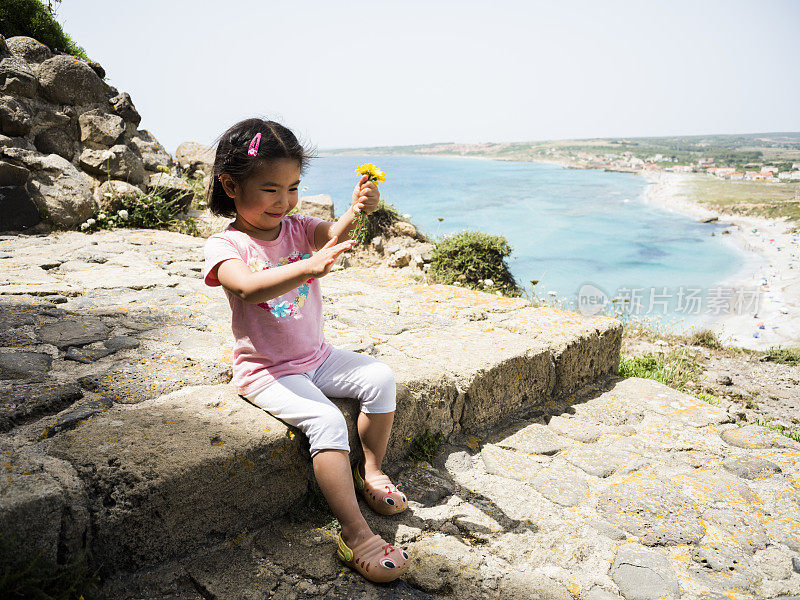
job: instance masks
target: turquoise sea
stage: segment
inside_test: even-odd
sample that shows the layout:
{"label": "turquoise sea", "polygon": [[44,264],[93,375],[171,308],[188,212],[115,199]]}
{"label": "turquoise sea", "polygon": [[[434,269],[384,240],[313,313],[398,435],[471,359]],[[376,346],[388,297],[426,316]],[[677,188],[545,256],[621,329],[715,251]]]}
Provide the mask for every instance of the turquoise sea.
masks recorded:
{"label": "turquoise sea", "polygon": [[[514,251],[507,262],[518,283],[530,294],[533,280],[540,280],[533,289],[536,295],[575,310],[594,312],[605,301],[604,313],[616,312],[623,319],[634,316],[666,324],[675,332],[715,320],[711,288],[742,269],[747,256],[721,240],[722,223],[704,224],[646,203],[642,198],[647,182],[639,175],[591,170],[574,170],[551,164],[442,157],[336,155],[323,155],[313,161],[300,185],[303,195],[331,194],[337,216],[348,208],[357,178],[355,166],[373,161],[386,172],[386,182],[380,185],[381,196],[431,238],[469,229],[505,236]],[[590,292],[595,300],[586,300]]]}

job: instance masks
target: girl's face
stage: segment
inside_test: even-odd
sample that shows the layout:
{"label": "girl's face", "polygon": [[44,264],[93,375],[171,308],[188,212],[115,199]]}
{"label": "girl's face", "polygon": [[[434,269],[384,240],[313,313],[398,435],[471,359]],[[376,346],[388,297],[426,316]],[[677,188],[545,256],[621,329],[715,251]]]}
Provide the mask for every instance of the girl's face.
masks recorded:
{"label": "girl's face", "polygon": [[254,237],[266,240],[275,240],[280,233],[282,218],[296,206],[299,200],[298,189],[300,181],[300,165],[296,160],[283,158],[266,163],[254,171],[253,175],[241,185],[237,184],[228,174],[221,174],[223,187],[228,195],[234,199],[237,215],[233,225],[238,229]]}

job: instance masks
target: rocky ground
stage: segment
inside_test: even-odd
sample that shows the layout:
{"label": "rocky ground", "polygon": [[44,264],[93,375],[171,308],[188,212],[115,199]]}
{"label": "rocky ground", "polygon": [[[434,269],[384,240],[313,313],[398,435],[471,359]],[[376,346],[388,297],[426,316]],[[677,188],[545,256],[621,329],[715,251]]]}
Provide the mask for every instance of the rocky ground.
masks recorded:
{"label": "rocky ground", "polygon": [[106,583],[114,598],[488,598],[625,599],[666,598],[788,598],[800,594],[800,541],[798,463],[800,445],[775,432],[752,426],[737,428],[726,412],[644,379],[612,380],[589,391],[564,414],[542,419],[521,419],[501,429],[443,447],[429,462],[402,462],[398,476],[410,499],[409,511],[393,517],[380,517],[361,507],[374,530],[409,548],[414,562],[405,580],[383,585],[368,584],[336,562],[332,544],[335,527],[323,513],[304,512],[200,557]]}
{"label": "rocky ground", "polygon": [[[398,461],[388,469],[410,497],[410,510],[393,518],[376,516],[363,509],[375,531],[410,549],[414,563],[404,580],[385,585],[371,585],[336,562],[332,540],[337,523],[311,503],[262,528],[154,569],[113,576],[103,586],[108,598],[511,598],[605,599],[616,598],[785,598],[800,595],[800,443],[769,429],[750,425],[740,428],[740,402],[710,404],[643,378],[610,378],[583,389],[565,404],[525,418],[509,414],[502,428],[475,436],[456,435],[427,462]],[[120,230],[89,235],[71,231],[47,236],[0,236],[0,389],[5,400],[0,408],[0,446],[8,453],[74,429],[111,406],[155,398],[185,386],[229,382],[228,304],[200,281],[202,240],[168,232]],[[447,301],[430,297],[424,306],[407,290],[415,281],[394,279],[376,263],[394,287],[367,294],[349,267],[331,274],[325,284],[326,333],[339,345],[378,355],[395,347],[411,352],[409,332],[449,326],[452,333],[485,331],[457,341],[449,358],[457,369],[458,353],[510,338],[525,301],[483,296],[482,305],[471,305],[455,291]],[[755,361],[746,371],[736,357],[699,346],[692,350],[708,369],[697,385],[722,389],[717,376],[727,374],[738,389],[786,389],[797,368]],[[665,347],[644,337],[622,350],[633,354]],[[402,269],[422,279],[424,271],[410,263]],[[365,315],[376,338],[365,336]]]}
{"label": "rocky ground", "polygon": [[663,359],[671,354],[682,353],[691,364],[691,371],[684,388],[690,392],[697,392],[709,395],[717,405],[726,410],[738,421],[749,423],[766,423],[800,435],[800,366],[776,362],[774,354],[767,351],[751,351],[730,347],[711,348],[691,343],[691,339],[639,333],[624,334],[622,354],[634,357],[653,356]]}

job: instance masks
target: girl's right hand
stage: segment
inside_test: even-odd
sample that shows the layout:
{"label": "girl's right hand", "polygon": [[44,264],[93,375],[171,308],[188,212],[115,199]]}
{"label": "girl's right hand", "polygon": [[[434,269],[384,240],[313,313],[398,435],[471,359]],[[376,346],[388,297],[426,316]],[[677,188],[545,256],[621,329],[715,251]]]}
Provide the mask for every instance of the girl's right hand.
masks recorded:
{"label": "girl's right hand", "polygon": [[320,250],[316,252],[307,260],[308,264],[308,274],[312,277],[318,278],[327,275],[330,271],[337,257],[343,252],[350,249],[355,243],[353,240],[349,239],[339,244],[334,245],[339,236],[333,236]]}

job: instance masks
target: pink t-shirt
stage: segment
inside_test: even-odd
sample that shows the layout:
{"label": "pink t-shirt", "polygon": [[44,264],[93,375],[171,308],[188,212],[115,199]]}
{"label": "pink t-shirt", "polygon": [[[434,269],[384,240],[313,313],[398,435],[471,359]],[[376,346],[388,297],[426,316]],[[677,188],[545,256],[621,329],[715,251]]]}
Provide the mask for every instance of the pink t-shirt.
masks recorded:
{"label": "pink t-shirt", "polygon": [[[232,311],[232,329],[235,340],[233,352],[233,383],[241,395],[252,393],[282,376],[307,372],[321,366],[333,348],[324,338],[321,294],[319,280],[312,278],[292,291],[259,304],[245,302],[223,287]],[[280,235],[273,241],[258,240],[228,225],[223,231],[208,238],[204,248],[204,282],[210,286],[221,286],[212,269],[222,261],[233,258],[242,260],[254,272],[283,265],[310,257],[314,248],[314,230],[323,219],[307,216],[291,215],[282,219]]]}

